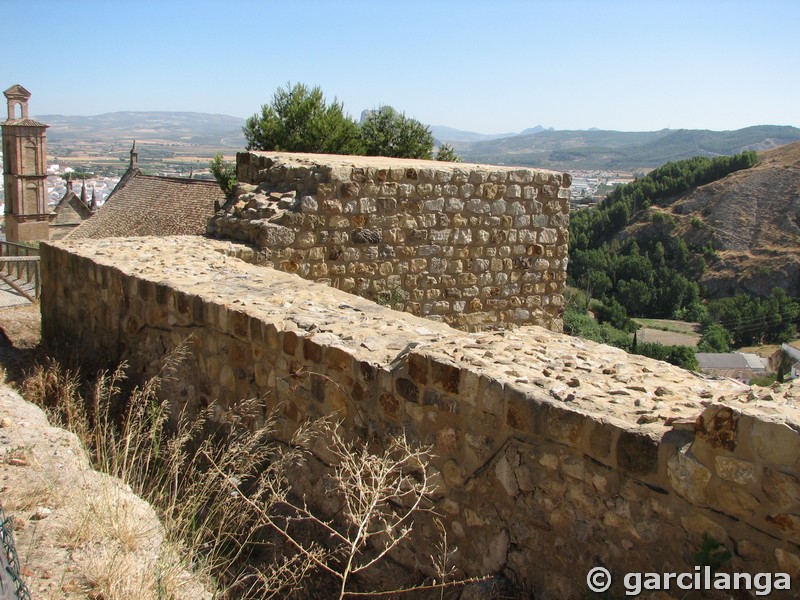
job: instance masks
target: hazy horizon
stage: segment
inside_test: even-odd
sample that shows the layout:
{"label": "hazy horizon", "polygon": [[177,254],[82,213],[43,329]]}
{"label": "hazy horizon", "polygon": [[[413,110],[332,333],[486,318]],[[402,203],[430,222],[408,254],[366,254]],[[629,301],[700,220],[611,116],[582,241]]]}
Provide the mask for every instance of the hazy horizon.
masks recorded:
{"label": "hazy horizon", "polygon": [[55,0],[5,0],[0,6],[0,18],[10,23],[21,18],[44,28],[33,40],[30,27],[7,27],[3,39],[9,59],[4,62],[2,90],[18,82],[31,92],[31,115],[97,115],[116,112],[197,112],[249,118],[287,82],[320,86],[329,101],[337,98],[356,119],[362,110],[389,104],[424,123],[484,134],[517,132],[539,124],[561,130],[657,131],[664,129],[734,130],[761,124],[800,126],[800,81],[796,76],[800,44],[795,25],[800,21],[800,3],[793,0],[721,0],[660,2],[573,0],[500,0],[490,5],[474,0],[407,1],[400,6],[383,2],[302,0],[291,3],[249,0],[232,0],[222,6],[208,0],[141,1],[133,5],[127,2],[87,0],[72,4],[64,17],[64,4]]}
{"label": "hazy horizon", "polygon": [[[755,123],[734,129],[712,129],[707,127],[691,128],[668,128],[641,130],[606,129],[595,127],[590,127],[581,129],[567,128],[563,129],[553,128],[541,123],[522,126],[512,131],[489,131],[485,132],[458,128],[446,124],[423,123],[432,128],[443,128],[452,129],[464,133],[472,133],[489,136],[508,135],[518,135],[523,131],[541,126],[544,131],[548,130],[561,131],[617,131],[623,133],[633,133],[659,131],[666,129],[671,129],[676,131],[680,129],[688,129],[705,130],[717,132],[726,131],[733,131],[750,127],[767,126],[784,126],[800,128],[796,126],[779,123]],[[150,111],[133,109],[131,110],[113,111],[95,114],[67,114],[59,113],[37,114],[30,113],[32,118],[43,119],[48,117],[93,118],[108,115],[128,113],[163,113],[167,114],[174,113],[199,114],[232,118],[245,120],[246,118],[223,113],[211,113],[199,111],[179,110],[156,110]]]}

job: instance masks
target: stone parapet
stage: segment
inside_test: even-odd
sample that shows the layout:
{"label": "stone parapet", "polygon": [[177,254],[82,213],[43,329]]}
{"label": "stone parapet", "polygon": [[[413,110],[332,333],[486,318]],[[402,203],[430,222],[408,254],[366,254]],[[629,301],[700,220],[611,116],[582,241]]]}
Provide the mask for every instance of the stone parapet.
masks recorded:
{"label": "stone parapet", "polygon": [[[285,436],[306,419],[336,413],[351,433],[376,441],[398,432],[433,448],[432,470],[440,488],[435,502],[452,543],[458,546],[455,562],[467,575],[503,574],[528,594],[543,598],[585,598],[585,576],[592,567],[605,566],[614,575],[613,595],[624,597],[623,576],[630,572],[692,572],[707,536],[732,551],[725,572],[786,573],[800,578],[800,410],[800,384],[786,384],[759,391],[728,380],[712,380],[657,361],[534,326],[494,332],[462,332],[436,322],[393,311],[345,292],[234,258],[253,258],[254,249],[228,242],[191,237],[69,241],[42,245],[42,323],[45,342],[111,361],[128,360],[137,378],[155,373],[166,351],[186,342],[191,350],[179,373],[163,390],[165,397],[193,411],[216,401],[230,406],[244,398],[261,397],[280,409]],[[311,490],[318,478],[311,465],[305,475]],[[397,560],[413,565],[414,555],[401,552]],[[428,549],[417,547],[409,551],[427,557]]]}
{"label": "stone parapet", "polygon": [[218,237],[244,241],[256,245],[260,263],[378,301],[383,304],[467,330],[534,324],[561,331],[567,261],[569,176],[531,169],[371,157],[246,152],[237,154],[238,195],[213,217],[208,231]]}

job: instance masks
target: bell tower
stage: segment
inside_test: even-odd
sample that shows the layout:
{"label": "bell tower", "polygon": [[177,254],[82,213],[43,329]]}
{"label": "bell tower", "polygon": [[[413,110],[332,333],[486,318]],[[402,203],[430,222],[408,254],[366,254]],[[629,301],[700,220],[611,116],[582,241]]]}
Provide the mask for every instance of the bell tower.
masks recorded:
{"label": "bell tower", "polygon": [[8,104],[8,119],[2,123],[3,163],[3,179],[5,195],[5,220],[6,240],[13,242],[18,242],[49,239],[49,214],[46,190],[46,124],[28,118],[28,100],[32,94],[20,85],[15,85],[4,91]]}

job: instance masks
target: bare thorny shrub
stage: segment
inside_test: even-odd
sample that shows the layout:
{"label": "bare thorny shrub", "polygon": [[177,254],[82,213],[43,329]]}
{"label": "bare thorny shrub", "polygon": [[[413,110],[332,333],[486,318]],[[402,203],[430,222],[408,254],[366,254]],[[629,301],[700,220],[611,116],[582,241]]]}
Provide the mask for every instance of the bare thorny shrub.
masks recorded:
{"label": "bare thorny shrub", "polygon": [[[120,478],[158,510],[169,545],[191,571],[201,576],[219,597],[258,598],[309,597],[308,583],[326,575],[338,598],[357,596],[383,596],[409,591],[433,591],[439,597],[446,588],[462,585],[468,580],[454,581],[449,561],[452,554],[441,527],[440,555],[430,558],[435,579],[406,589],[364,591],[357,580],[362,573],[386,560],[391,551],[410,538],[416,515],[430,510],[429,499],[435,488],[428,475],[428,450],[415,447],[403,436],[390,439],[383,449],[373,453],[363,443],[347,439],[339,422],[327,417],[302,426],[287,443],[276,440],[277,411],[267,412],[263,401],[249,400],[228,411],[213,405],[200,415],[172,414],[168,402],[157,399],[164,378],[171,377],[182,357],[180,351],[167,357],[160,372],[143,385],[126,391],[125,364],[112,372],[100,372],[87,393],[78,373],[51,361],[34,369],[23,383],[23,396],[45,408],[55,419],[80,437],[98,469]],[[328,489],[335,495],[339,513],[325,518],[293,490],[291,475],[312,460],[309,448],[320,438],[327,449]],[[156,572],[158,597],[180,596],[179,589],[164,589],[163,581],[179,585],[181,579]],[[88,577],[93,586],[102,588],[104,576]]]}

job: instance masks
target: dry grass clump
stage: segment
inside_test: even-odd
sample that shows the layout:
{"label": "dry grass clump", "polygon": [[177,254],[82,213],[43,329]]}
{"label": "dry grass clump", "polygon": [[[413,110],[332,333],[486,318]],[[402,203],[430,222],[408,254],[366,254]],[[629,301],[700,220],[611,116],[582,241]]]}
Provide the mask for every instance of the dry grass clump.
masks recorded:
{"label": "dry grass clump", "polygon": [[[172,375],[181,357],[180,351],[167,358],[161,372],[141,386],[126,390],[125,364],[113,372],[101,372],[90,386],[77,373],[51,361],[35,368],[23,382],[23,396],[46,409],[52,418],[79,436],[97,468],[116,477],[157,509],[163,528],[161,549],[151,564],[129,564],[130,551],[159,537],[156,533],[140,527],[136,509],[112,495],[90,499],[85,510],[63,534],[63,542],[75,551],[90,598],[158,598],[187,597],[180,592],[187,579],[180,574],[185,567],[200,577],[217,598],[346,597],[365,594],[357,580],[363,572],[381,564],[396,547],[409,539],[416,514],[429,510],[428,498],[435,489],[427,474],[428,453],[411,445],[403,436],[390,441],[383,452],[374,453],[346,438],[337,422],[326,418],[302,428],[287,443],[275,439],[276,419],[259,400],[246,401],[227,411],[214,405],[198,417],[176,412],[157,396],[162,382]],[[321,517],[293,490],[291,474],[305,465],[317,440],[326,449],[328,504],[337,507],[331,517]],[[441,591],[455,583],[442,583],[452,575],[448,560],[453,551],[443,541],[444,556],[431,559],[436,581],[413,589]]]}
{"label": "dry grass clump", "polygon": [[[179,556],[186,567],[204,576],[209,587],[224,589],[241,586],[240,580],[248,575],[246,559],[256,531],[250,506],[231,494],[227,482],[229,477],[246,484],[259,477],[262,466],[281,463],[271,439],[271,421],[253,429],[245,424],[255,422],[262,407],[255,401],[243,403],[235,411],[221,412],[215,406],[197,418],[171,414],[169,405],[156,396],[164,377],[169,377],[181,355],[169,356],[160,373],[141,386],[125,392],[125,364],[111,373],[102,371],[91,386],[84,385],[76,371],[69,370],[52,361],[35,368],[22,383],[24,397],[46,409],[52,419],[78,435],[97,469],[114,476],[157,509],[163,528],[167,563]],[[125,563],[128,552],[153,536],[140,530],[142,519],[117,497],[90,498],[83,515],[77,515],[72,527],[63,534],[64,543],[75,548],[93,547],[89,552],[78,552],[85,576],[99,598],[124,597],[129,583],[138,591],[134,596],[160,598],[173,596],[178,590],[165,589],[164,573],[176,570],[172,564],[158,566],[143,579],[139,568]]]}

